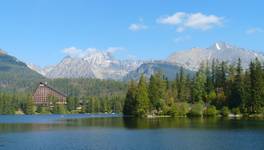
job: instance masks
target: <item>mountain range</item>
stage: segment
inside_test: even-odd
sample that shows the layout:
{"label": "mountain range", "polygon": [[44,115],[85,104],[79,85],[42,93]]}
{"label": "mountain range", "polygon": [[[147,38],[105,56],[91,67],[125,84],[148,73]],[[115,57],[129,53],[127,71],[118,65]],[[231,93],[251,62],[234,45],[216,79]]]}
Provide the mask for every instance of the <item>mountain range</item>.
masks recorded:
{"label": "mountain range", "polygon": [[80,57],[74,57],[68,56],[66,57],[58,64],[49,69],[45,68],[38,73],[41,73],[48,78],[88,78],[109,79],[120,80],[131,71],[132,71],[138,68],[143,62],[144,61],[136,60],[115,60],[110,52],[103,52],[95,51],[89,53],[84,56]]}
{"label": "mountain range", "polygon": [[188,50],[178,51],[168,56],[168,58],[164,60],[149,61],[135,60],[118,60],[113,57],[111,53],[98,51],[91,52],[81,57],[76,57],[66,56],[59,64],[49,67],[44,68],[42,69],[33,65],[27,65],[32,69],[38,72],[44,76],[48,78],[87,78],[110,79],[119,80],[138,79],[142,73],[149,76],[155,72],[160,71],[164,72],[167,77],[171,78],[175,77],[175,75],[179,70],[180,67],[184,67],[186,71],[192,72],[197,70],[202,62],[210,62],[214,59],[221,61],[226,61],[232,64],[236,62],[240,58],[242,62],[242,66],[246,68],[252,59],[258,58],[259,60],[264,61],[264,54],[243,48],[240,48],[236,46],[223,42],[217,42],[206,48],[193,48]]}
{"label": "mountain range", "polygon": [[225,61],[231,64],[235,63],[240,57],[242,64],[242,68],[247,68],[251,60],[257,58],[262,61],[264,61],[264,55],[260,53],[250,50],[242,48],[223,42],[216,42],[211,46],[207,48],[193,48],[189,50],[181,51],[176,52],[168,57],[167,61],[174,64],[177,64],[191,70],[197,70],[202,62],[209,61],[207,62],[212,62],[213,59],[216,59],[220,61]]}
{"label": "mountain range", "polygon": [[53,79],[58,78],[89,78],[104,79],[123,80],[138,79],[142,73],[148,77],[152,74],[158,71],[162,72],[170,79],[174,79],[176,74],[177,74],[182,66],[186,72],[191,73],[196,71],[201,63],[206,61],[210,62],[214,59],[218,59],[220,61],[226,61],[230,63],[235,63],[240,58],[242,62],[242,66],[246,68],[252,59],[257,58],[263,62],[264,62],[264,55],[261,53],[239,47],[223,42],[217,42],[206,48],[194,48],[182,51],[178,51],[168,56],[168,58],[164,60],[146,61],[133,59],[121,60],[115,59],[110,52],[98,51],[92,51],[83,56],[79,57],[67,56],[59,63],[49,67],[41,68],[31,64],[26,64],[1,50],[0,53],[0,87],[4,87],[12,83],[13,79],[24,79],[20,82],[21,84],[26,81],[24,80],[31,79],[37,80],[47,78]]}

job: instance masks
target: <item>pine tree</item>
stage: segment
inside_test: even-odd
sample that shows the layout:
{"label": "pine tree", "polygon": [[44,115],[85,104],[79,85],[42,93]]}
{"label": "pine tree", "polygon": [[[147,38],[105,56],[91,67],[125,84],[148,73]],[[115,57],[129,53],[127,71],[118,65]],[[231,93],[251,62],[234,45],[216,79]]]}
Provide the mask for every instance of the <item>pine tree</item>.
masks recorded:
{"label": "pine tree", "polygon": [[227,68],[226,66],[226,62],[221,62],[221,63],[216,65],[216,70],[215,68],[216,72],[216,80],[215,78],[216,82],[215,80],[216,84],[215,82],[216,86],[215,87],[219,88],[223,88],[225,91],[226,79],[226,71],[227,73],[226,68]]}
{"label": "pine tree", "polygon": [[124,108],[123,109],[123,113],[126,115],[135,115],[136,102],[136,98],[137,88],[135,81],[131,80],[133,81],[130,81],[128,89],[125,100]]}
{"label": "pine tree", "polygon": [[243,85],[242,84],[242,70],[241,61],[239,57],[237,64],[236,70],[236,74],[234,80],[233,84],[232,82],[231,93],[231,97],[229,103],[229,107],[232,108],[240,107],[242,104]]}
{"label": "pine tree", "polygon": [[136,108],[135,115],[141,117],[147,115],[149,111],[150,107],[150,102],[148,94],[148,88],[146,80],[147,79],[143,76],[145,75],[141,75],[141,77],[138,84],[136,95]]}
{"label": "pine tree", "polygon": [[30,115],[34,114],[35,113],[34,110],[34,104],[33,99],[31,95],[28,95],[27,98],[26,106],[26,110],[25,114]]}
{"label": "pine tree", "polygon": [[196,75],[196,77],[194,81],[193,90],[193,101],[200,102],[204,100],[205,100],[206,94],[206,86],[205,88],[206,81],[206,77],[203,71],[201,70],[199,70]]}
{"label": "pine tree", "polygon": [[207,94],[208,94],[214,90],[213,79],[213,74],[211,70],[210,71],[209,63],[207,62],[205,70],[206,80],[206,84],[205,85]]}
{"label": "pine tree", "polygon": [[211,76],[211,80],[214,87],[215,89],[216,87],[216,74],[217,66],[216,61],[217,60],[213,59],[211,67],[211,73],[212,71]]}
{"label": "pine tree", "polygon": [[176,75],[176,79],[174,87],[176,91],[175,92],[177,95],[175,99],[177,99],[179,101],[184,102],[189,100],[190,98],[190,82],[188,77],[185,73],[183,69],[183,67],[180,68],[180,73]]}
{"label": "pine tree", "polygon": [[251,113],[259,113],[260,110],[261,112],[261,108],[263,105],[263,101],[262,99],[264,95],[263,93],[264,88],[263,83],[263,73],[261,64],[257,58],[256,57],[255,61],[250,63],[250,72],[251,90],[251,101],[249,102],[250,112]]}
{"label": "pine tree", "polygon": [[159,73],[156,73],[150,77],[149,90],[148,89],[149,97],[150,101],[153,107],[153,109],[155,109],[159,111],[163,106],[165,104],[165,100],[164,99],[166,95],[167,86],[166,84],[166,80],[164,80],[164,77],[161,72],[157,72]]}

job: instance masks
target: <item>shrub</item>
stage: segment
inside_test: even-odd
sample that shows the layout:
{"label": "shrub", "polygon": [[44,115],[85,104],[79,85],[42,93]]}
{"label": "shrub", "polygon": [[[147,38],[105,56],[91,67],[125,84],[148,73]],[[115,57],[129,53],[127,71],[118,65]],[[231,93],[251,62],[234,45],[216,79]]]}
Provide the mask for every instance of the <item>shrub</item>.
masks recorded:
{"label": "shrub", "polygon": [[262,107],[261,110],[261,114],[264,114],[264,107]]}
{"label": "shrub", "polygon": [[176,107],[178,110],[178,116],[186,116],[189,112],[189,104],[187,103],[179,103],[181,104],[177,104]]}
{"label": "shrub", "polygon": [[229,115],[230,111],[228,108],[229,107],[224,106],[226,107],[223,107],[221,111],[221,115],[225,117]]}
{"label": "shrub", "polygon": [[264,107],[258,107],[256,111],[257,114],[264,114]]}
{"label": "shrub", "polygon": [[176,104],[173,104],[168,111],[168,115],[172,116],[173,117],[178,116],[179,112],[178,114],[178,109]]}
{"label": "shrub", "polygon": [[166,114],[170,115],[170,110],[171,108],[166,105],[163,105],[162,110],[162,112],[158,115],[168,115]]}
{"label": "shrub", "polygon": [[58,104],[54,106],[52,113],[55,114],[66,114],[67,112],[64,105]]}
{"label": "shrub", "polygon": [[204,115],[207,116],[216,116],[217,115],[217,111],[215,106],[208,106],[206,110],[204,111]]}
{"label": "shrub", "polygon": [[197,116],[198,117],[203,115],[203,105],[200,103],[195,103],[197,104],[193,104],[192,108],[189,114],[191,116],[196,117]]}
{"label": "shrub", "polygon": [[40,114],[50,114],[49,108],[47,107],[38,106],[36,112]]}
{"label": "shrub", "polygon": [[240,111],[240,109],[238,108],[233,108],[232,111],[232,113],[236,115],[241,114]]}

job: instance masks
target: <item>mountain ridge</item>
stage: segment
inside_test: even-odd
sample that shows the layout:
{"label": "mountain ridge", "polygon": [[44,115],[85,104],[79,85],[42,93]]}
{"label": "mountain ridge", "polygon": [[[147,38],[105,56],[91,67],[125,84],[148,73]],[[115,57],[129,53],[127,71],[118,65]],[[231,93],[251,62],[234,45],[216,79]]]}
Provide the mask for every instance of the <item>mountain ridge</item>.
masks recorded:
{"label": "mountain ridge", "polygon": [[6,53],[1,50],[0,53],[0,87],[1,91],[3,90],[7,91],[11,91],[15,89],[19,91],[24,91],[31,87],[35,87],[36,83],[41,81],[41,80],[45,79],[44,77],[35,71],[31,70],[27,65],[27,64],[17,59],[17,58]]}
{"label": "mountain ridge", "polygon": [[202,62],[209,61],[210,63],[213,59],[221,61],[225,61],[232,64],[236,62],[239,58],[241,59],[243,68],[247,67],[251,60],[255,59],[257,57],[259,60],[264,61],[264,56],[262,53],[249,50],[244,48],[240,48],[236,46],[229,44],[225,42],[217,42],[207,48],[194,48],[187,50],[183,51],[179,51],[172,54],[167,58],[167,61],[171,63],[176,63],[182,66],[191,70],[197,70]]}
{"label": "mountain ridge", "polygon": [[137,68],[139,65],[143,63],[142,61],[138,60],[118,60],[113,58],[110,52],[104,52],[94,51],[96,52],[91,52],[81,57],[76,57],[66,56],[60,63],[53,67],[50,71],[46,73],[46,77],[51,78],[89,78],[110,79],[121,80],[128,72],[133,70]]}
{"label": "mountain ridge", "polygon": [[103,79],[126,80],[130,77],[133,78],[138,77],[138,73],[146,71],[146,75],[149,76],[151,71],[153,73],[159,70],[163,70],[166,68],[167,75],[171,77],[176,75],[169,75],[168,72],[175,73],[173,70],[169,71],[168,68],[172,69],[176,66],[176,68],[183,67],[187,70],[193,71],[197,71],[200,66],[200,64],[207,61],[210,62],[213,60],[225,61],[232,64],[236,62],[239,58],[241,59],[243,68],[246,68],[252,59],[258,58],[260,60],[264,62],[264,56],[262,53],[238,47],[228,43],[221,41],[213,43],[210,47],[204,48],[200,48],[196,47],[182,51],[178,51],[169,55],[167,59],[163,60],[145,60],[147,61],[139,60],[119,60],[114,58],[110,52],[104,51],[91,51],[84,55],[80,57],[76,57],[66,56],[61,62],[54,66],[49,68],[39,69],[34,69],[41,73],[48,78],[94,78]]}

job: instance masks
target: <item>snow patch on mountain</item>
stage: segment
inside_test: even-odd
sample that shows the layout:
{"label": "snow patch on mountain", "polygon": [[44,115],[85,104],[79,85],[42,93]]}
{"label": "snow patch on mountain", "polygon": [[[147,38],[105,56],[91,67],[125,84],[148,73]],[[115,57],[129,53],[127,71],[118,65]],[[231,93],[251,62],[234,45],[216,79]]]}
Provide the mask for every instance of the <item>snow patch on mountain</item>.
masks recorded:
{"label": "snow patch on mountain", "polygon": [[168,57],[167,61],[173,63],[179,64],[187,69],[196,70],[199,68],[201,63],[206,61],[210,62],[214,59],[216,59],[220,61],[226,61],[232,64],[234,63],[240,58],[242,62],[242,67],[247,68],[249,64],[253,59],[257,58],[262,61],[264,61],[264,55],[261,54],[247,49],[237,47],[233,45],[223,42],[218,42],[207,48],[193,48],[189,50],[176,52]]}
{"label": "snow patch on mountain", "polygon": [[70,55],[66,57],[58,64],[54,66],[43,68],[38,67],[29,63],[28,67],[32,69],[49,78],[88,78],[109,79],[120,80],[127,77],[137,77],[143,73],[147,75],[151,75],[154,71],[152,70],[165,70],[170,76],[175,76],[173,69],[173,65],[182,66],[188,70],[196,71],[200,67],[201,63],[210,62],[215,59],[216,60],[230,62],[228,63],[232,64],[236,63],[239,57],[241,59],[243,68],[247,68],[249,64],[253,59],[258,58],[259,60],[264,62],[264,54],[256,52],[246,49],[242,48],[223,42],[216,42],[211,46],[207,48],[194,48],[184,51],[179,51],[171,55],[165,60],[155,61],[157,60],[149,61],[143,61],[134,59],[118,60],[113,57],[113,49],[111,50],[100,51],[95,49],[84,50],[80,50],[75,48],[68,49],[68,51],[75,55]]}
{"label": "snow patch on mountain", "polygon": [[216,44],[215,44],[217,49],[220,50],[221,50],[221,48],[218,44],[217,42]]}
{"label": "snow patch on mountain", "polygon": [[62,61],[51,69],[46,72],[45,71],[45,76],[49,78],[90,78],[107,79],[111,79],[120,80],[121,79],[131,71],[137,69],[143,62],[144,61],[130,59],[132,60],[120,60],[114,59],[111,52],[109,51],[90,51],[84,55],[76,57],[70,56],[65,57]]}

